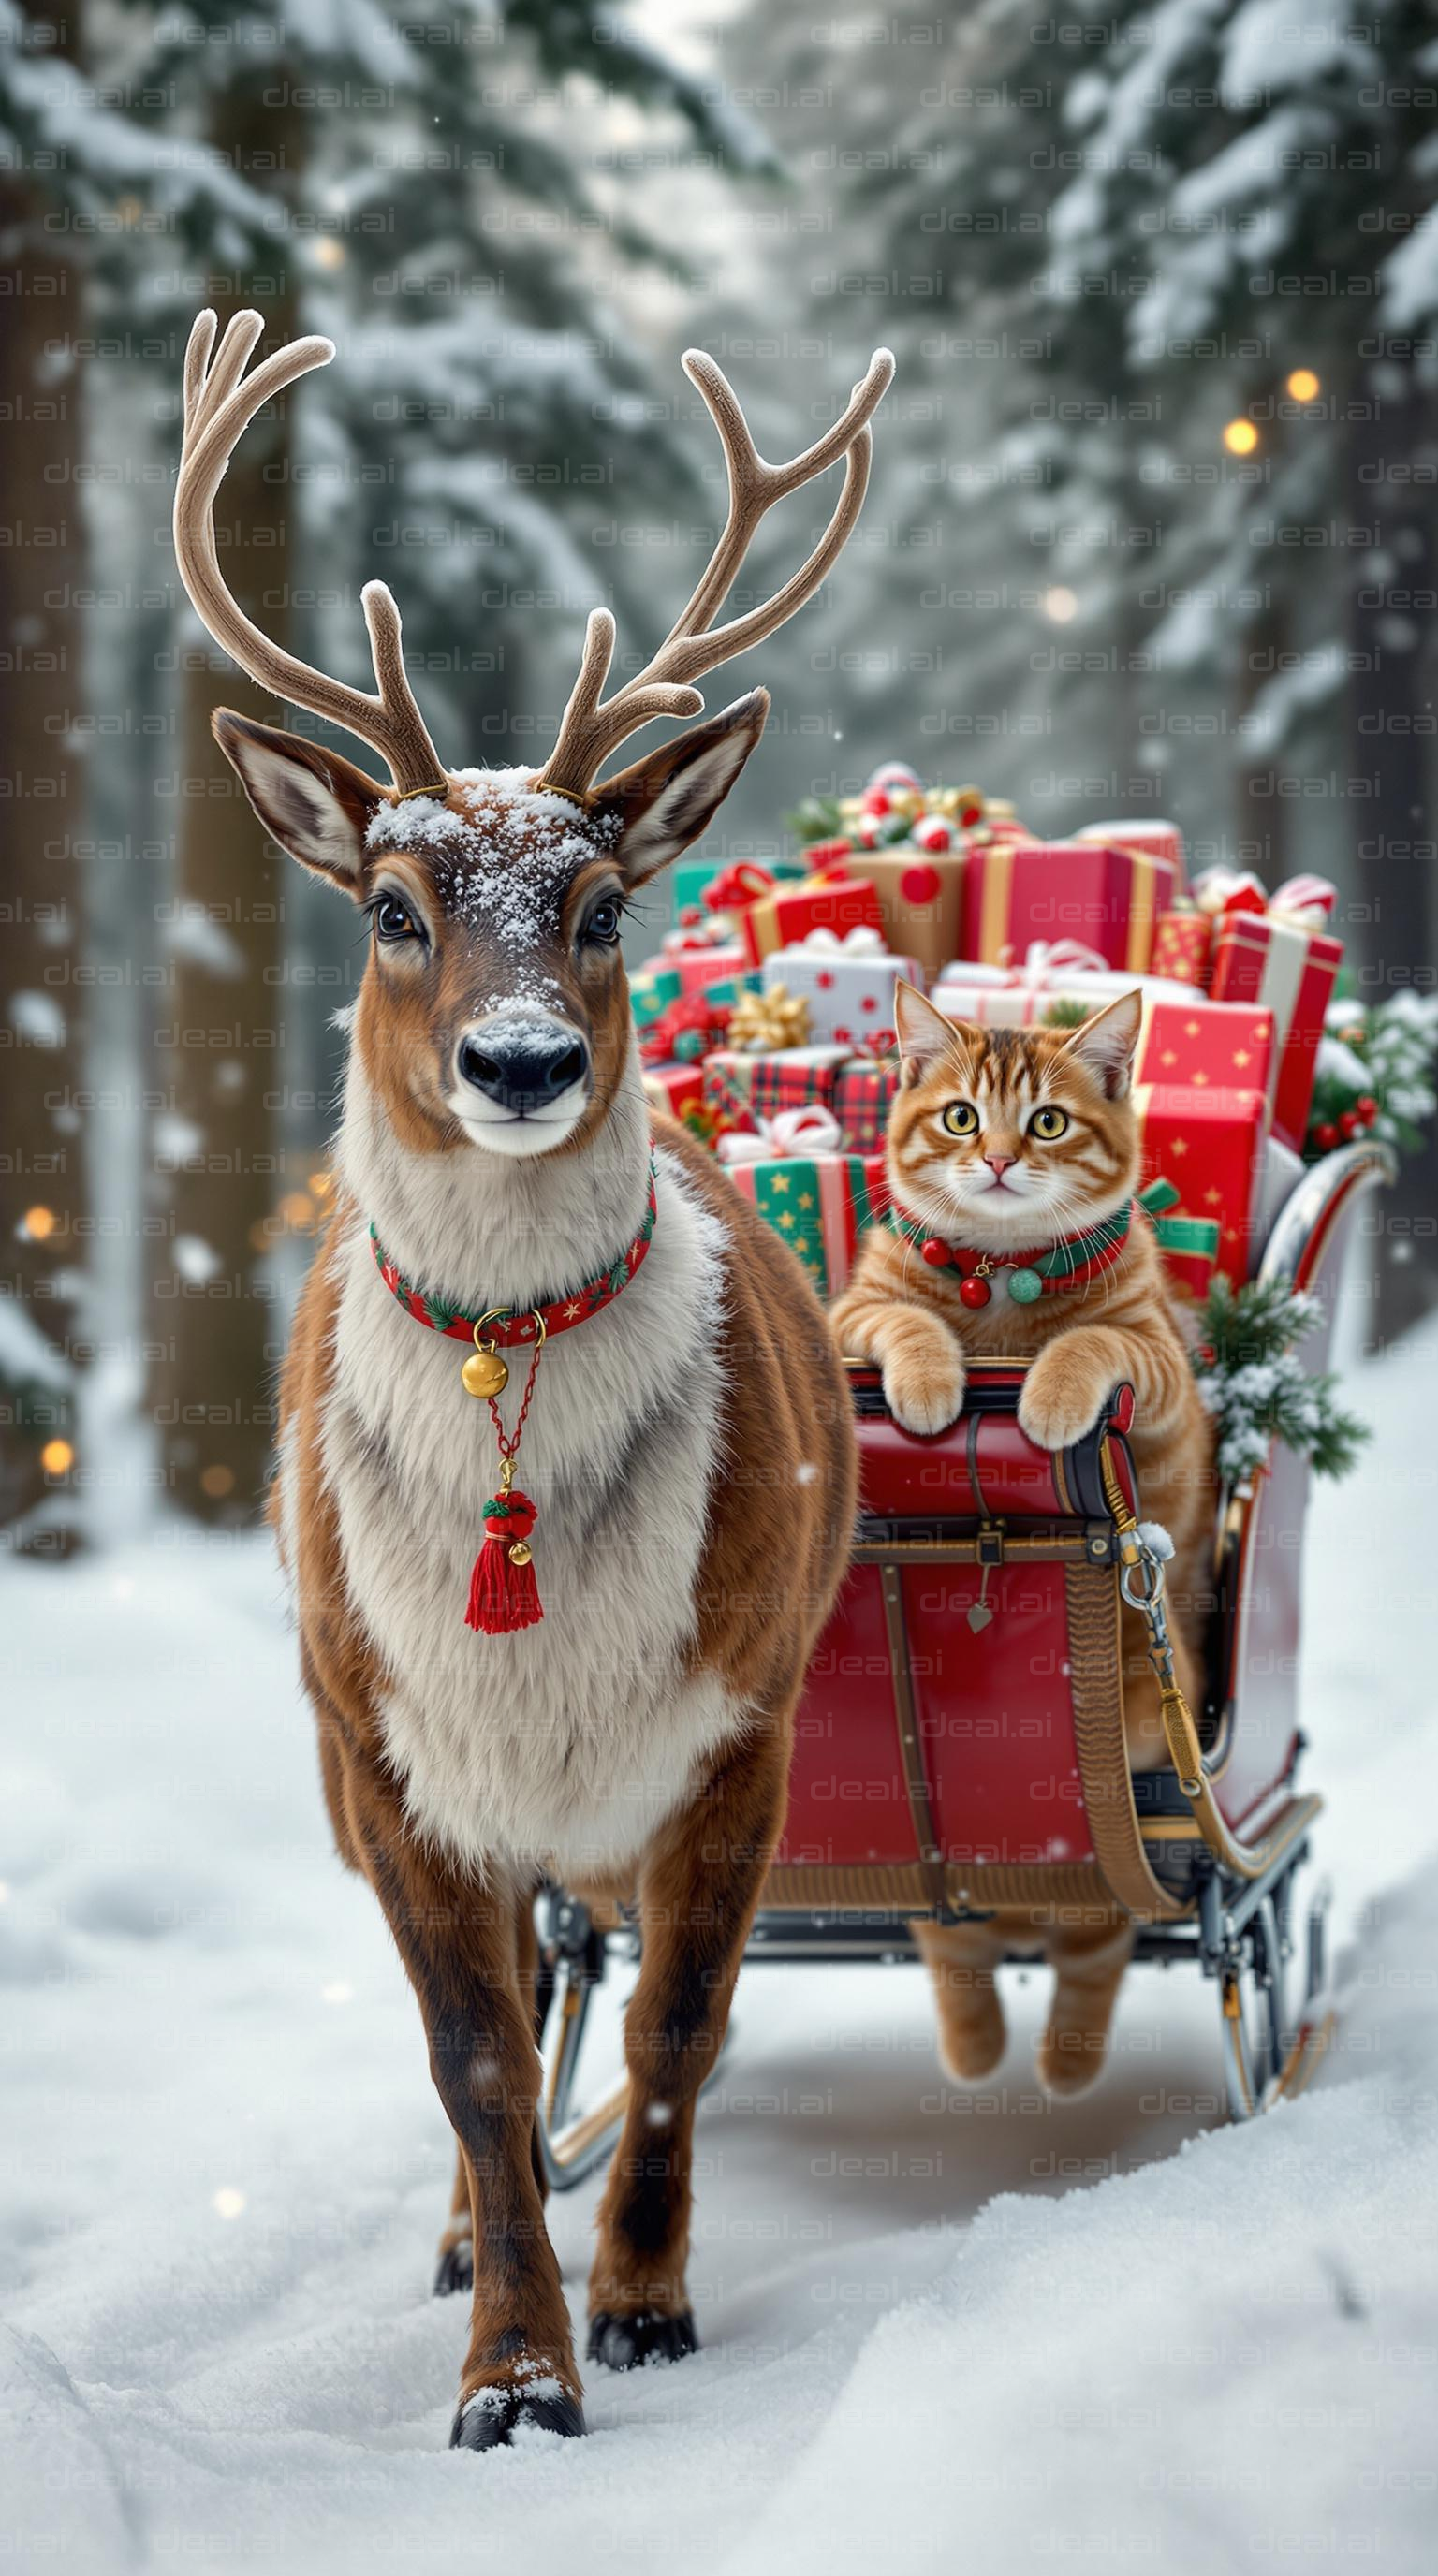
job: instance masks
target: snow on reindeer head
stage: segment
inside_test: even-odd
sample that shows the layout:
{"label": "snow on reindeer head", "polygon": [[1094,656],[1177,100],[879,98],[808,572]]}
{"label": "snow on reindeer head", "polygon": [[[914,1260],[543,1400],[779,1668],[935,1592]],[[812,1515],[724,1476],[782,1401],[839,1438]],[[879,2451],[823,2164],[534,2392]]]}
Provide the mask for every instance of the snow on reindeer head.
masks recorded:
{"label": "snow on reindeer head", "polygon": [[[386,759],[394,784],[382,785],[339,754],[221,708],[213,728],[265,830],[299,862],[340,886],[371,919],[372,939],[354,1027],[368,1079],[405,1144],[438,1153],[473,1144],[491,1153],[524,1157],[580,1148],[603,1124],[633,1047],[618,938],[624,901],[705,831],[760,739],[770,700],[761,688],[602,781],[602,765],[629,735],[655,718],[702,715],[696,679],[776,630],[817,590],[857,521],[871,466],[870,420],[894,372],[891,354],[879,351],[840,420],[803,454],[778,467],[760,459],[731,388],[712,358],[690,351],[682,363],[716,421],[730,478],[728,518],[699,585],[648,665],[604,699],[616,634],[607,610],[590,615],[581,668],[550,757],[540,770],[444,769],[407,683],[397,607],[383,583],[362,592],[377,687],[375,696],[328,679],[264,637],[233,600],[219,573],[213,530],[214,498],[244,426],[279,391],[336,353],[328,339],[299,339],[245,373],[264,326],[256,313],[235,316],[217,347],[214,313],[197,317],[186,354],[184,439],[173,514],[177,562],[189,596],[210,634],[261,687],[352,732]],[[713,628],[766,510],[842,459],[845,479],[827,529],[801,567],[766,602]]]}

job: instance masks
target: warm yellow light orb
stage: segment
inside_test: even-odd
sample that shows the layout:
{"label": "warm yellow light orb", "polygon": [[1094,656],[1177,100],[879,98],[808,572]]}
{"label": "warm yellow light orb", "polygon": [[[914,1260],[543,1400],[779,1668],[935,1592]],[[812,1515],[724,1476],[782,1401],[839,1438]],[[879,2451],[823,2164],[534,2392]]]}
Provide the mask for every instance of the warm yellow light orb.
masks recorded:
{"label": "warm yellow light orb", "polygon": [[1053,623],[1067,624],[1076,616],[1079,604],[1076,594],[1067,586],[1059,585],[1046,590],[1042,602],[1044,613]]}
{"label": "warm yellow light orb", "polygon": [[57,1221],[54,1211],[42,1205],[36,1205],[26,1211],[23,1218],[23,1230],[31,1240],[44,1241],[54,1231]]}
{"label": "warm yellow light orb", "polygon": [[1232,455],[1246,456],[1254,452],[1259,442],[1259,434],[1255,425],[1249,420],[1238,418],[1227,423],[1223,432],[1223,444]]}
{"label": "warm yellow light orb", "polygon": [[1287,380],[1287,391],[1294,400],[1305,403],[1314,401],[1321,391],[1321,382],[1316,373],[1306,367],[1292,371]]}
{"label": "warm yellow light orb", "polygon": [[64,1475],[74,1463],[74,1451],[72,1446],[65,1438],[57,1437],[45,1443],[40,1453],[42,1466],[47,1474],[54,1476]]}

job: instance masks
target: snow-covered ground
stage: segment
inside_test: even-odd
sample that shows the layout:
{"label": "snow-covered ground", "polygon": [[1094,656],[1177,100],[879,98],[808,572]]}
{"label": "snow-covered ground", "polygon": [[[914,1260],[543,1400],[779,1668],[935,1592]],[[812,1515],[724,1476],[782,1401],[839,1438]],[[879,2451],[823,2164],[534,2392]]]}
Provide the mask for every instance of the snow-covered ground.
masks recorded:
{"label": "snow-covered ground", "polygon": [[[735,2049],[702,2115],[692,2281],[705,2350],[675,2370],[591,2380],[588,2442],[535,2437],[483,2459],[445,2449],[465,2321],[427,2291],[452,2163],[410,1996],[372,1899],[332,1859],[274,1566],[261,1542],[215,1545],[183,1531],[68,1570],[11,1569],[0,1588],[6,1672],[0,1981],[4,1986],[0,2230],[7,2324],[0,2334],[0,2551],[7,2565],[328,2571],[519,2562],[530,2576],[622,2565],[626,2576],[849,2576],[967,2566],[994,2576],[1046,2561],[1180,2572],[1366,2557],[1394,2570],[1432,2563],[1438,2382],[1438,1838],[1430,1805],[1438,1330],[1353,1381],[1378,1438],[1353,1482],[1320,1498],[1310,1537],[1305,1697],[1350,1987],[1337,2053],[1310,2094],[1244,2131],[1219,2126],[1212,1990],[1148,1971],[1129,1978],[1110,2069],[1081,2104],[1048,2106],[1028,2073],[1040,1990],[1013,1986],[1013,2044],[995,2082],[970,2096],[941,2080],[919,1971],[759,1969],[741,1981]],[[580,2315],[595,2184],[552,2208],[556,2240]]]}

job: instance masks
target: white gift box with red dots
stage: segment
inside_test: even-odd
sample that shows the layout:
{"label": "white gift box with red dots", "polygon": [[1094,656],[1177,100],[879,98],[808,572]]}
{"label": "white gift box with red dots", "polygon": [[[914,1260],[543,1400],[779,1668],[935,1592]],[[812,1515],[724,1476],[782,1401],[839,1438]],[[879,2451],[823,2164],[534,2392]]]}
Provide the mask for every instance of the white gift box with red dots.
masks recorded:
{"label": "white gift box with red dots", "polygon": [[846,937],[819,930],[803,942],[787,946],[763,960],[764,987],[782,984],[790,994],[802,995],[809,1005],[811,1042],[840,1044],[862,1053],[885,1054],[895,1048],[895,986],[901,977],[923,989],[927,979],[917,958],[890,953],[873,930],[856,929]]}

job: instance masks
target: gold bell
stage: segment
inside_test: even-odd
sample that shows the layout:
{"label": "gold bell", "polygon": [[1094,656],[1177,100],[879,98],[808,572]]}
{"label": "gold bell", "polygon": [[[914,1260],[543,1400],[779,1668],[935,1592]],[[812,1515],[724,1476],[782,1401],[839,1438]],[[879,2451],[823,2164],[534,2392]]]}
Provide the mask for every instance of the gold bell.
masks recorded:
{"label": "gold bell", "polygon": [[520,1567],[528,1565],[532,1560],[532,1550],[526,1541],[518,1541],[510,1546],[508,1552],[510,1563]]}
{"label": "gold bell", "polygon": [[478,1345],[464,1363],[461,1374],[465,1390],[477,1399],[496,1397],[507,1387],[509,1375],[508,1364],[492,1344]]}

